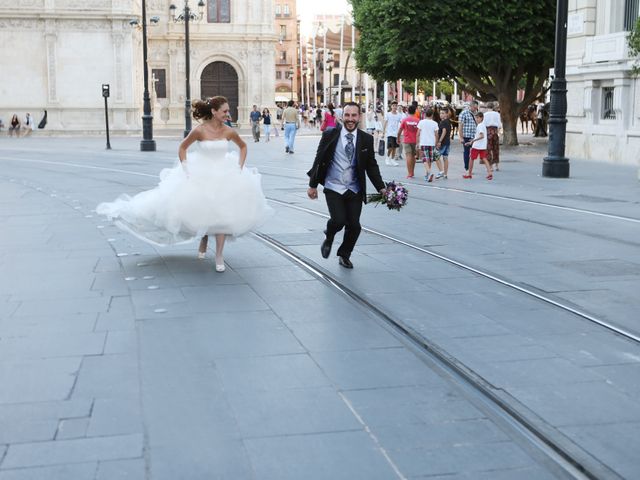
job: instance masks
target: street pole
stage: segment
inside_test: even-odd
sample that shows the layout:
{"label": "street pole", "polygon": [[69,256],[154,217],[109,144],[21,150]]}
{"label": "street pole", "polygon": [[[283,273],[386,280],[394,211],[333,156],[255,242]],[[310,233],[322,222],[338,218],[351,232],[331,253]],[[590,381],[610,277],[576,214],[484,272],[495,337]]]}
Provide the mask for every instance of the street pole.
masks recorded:
{"label": "street pole", "polygon": [[567,27],[568,13],[568,0],[557,0],[556,34],[554,72],[554,78],[551,83],[551,89],[549,129],[548,156],[544,158],[542,173],[543,177],[564,178],[569,178],[569,159],[565,157],[565,153],[567,98],[566,77],[565,79],[566,65]]}
{"label": "street pole", "polygon": [[342,93],[342,83],[344,79],[343,72],[343,67],[345,63],[344,48],[344,37],[345,17],[343,13],[341,21],[340,49],[340,55],[339,59],[340,63],[338,67],[338,76],[337,103],[340,104],[344,103]]}
{"label": "street pole", "polygon": [[316,39],[317,29],[313,35],[312,47],[313,67],[313,74],[314,96],[314,103],[318,103],[317,84],[317,66],[316,43]]}
{"label": "street pole", "polygon": [[[303,50],[302,33],[298,27],[299,37],[299,63],[300,81],[301,103],[305,103],[305,88],[303,74]],[[299,26],[299,21],[297,25]]]}
{"label": "street pole", "polygon": [[327,86],[326,86],[328,82],[326,82],[327,76],[326,74],[327,70],[327,56],[326,41],[327,27],[323,25],[323,83],[322,81],[323,89],[323,102],[325,106],[328,104],[327,99]]}
{"label": "street pole", "polygon": [[185,124],[184,137],[186,137],[190,132],[192,128],[191,117],[190,83],[190,51],[189,28],[189,24],[191,12],[188,4],[188,0],[185,0],[184,12],[185,32],[185,54],[186,86],[185,109]]}
{"label": "street pole", "polygon": [[148,75],[148,68],[147,31],[146,8],[146,0],[142,0],[142,25],[143,47],[143,73],[144,83],[143,106],[142,126],[143,130],[143,138],[140,143],[140,151],[156,151],[156,143],[153,137],[153,117],[151,113],[151,105],[148,84],[149,80]]}
{"label": "street pole", "polygon": [[110,94],[110,88],[109,84],[102,84],[102,95],[104,99],[105,115],[106,137],[106,149],[111,149],[109,131],[108,107],[108,102],[107,100]]}

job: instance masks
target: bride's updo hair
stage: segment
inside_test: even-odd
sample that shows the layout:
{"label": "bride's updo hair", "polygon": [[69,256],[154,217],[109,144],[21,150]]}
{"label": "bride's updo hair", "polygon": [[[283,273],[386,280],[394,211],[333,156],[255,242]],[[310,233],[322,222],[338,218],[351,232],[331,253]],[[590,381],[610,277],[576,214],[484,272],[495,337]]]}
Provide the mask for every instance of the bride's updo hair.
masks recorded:
{"label": "bride's updo hair", "polygon": [[222,107],[221,106],[228,102],[227,97],[220,96],[216,96],[208,99],[204,101],[202,100],[198,100],[192,103],[193,113],[193,117],[197,120],[203,119],[206,120],[210,120],[212,117],[211,109],[218,110]]}

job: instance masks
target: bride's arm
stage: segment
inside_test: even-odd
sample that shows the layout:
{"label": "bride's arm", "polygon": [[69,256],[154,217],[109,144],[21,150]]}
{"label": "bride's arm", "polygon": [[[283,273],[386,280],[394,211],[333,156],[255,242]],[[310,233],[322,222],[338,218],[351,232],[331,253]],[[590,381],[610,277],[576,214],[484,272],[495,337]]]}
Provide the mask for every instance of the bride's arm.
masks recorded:
{"label": "bride's arm", "polygon": [[243,168],[246,160],[247,152],[247,147],[246,143],[242,140],[236,131],[230,128],[229,129],[229,133],[228,140],[233,141],[238,147],[240,151],[240,155],[239,164],[241,169]]}
{"label": "bride's arm", "polygon": [[187,151],[190,145],[196,141],[201,139],[201,129],[198,127],[194,128],[180,144],[178,151],[178,156],[182,164],[186,159]]}

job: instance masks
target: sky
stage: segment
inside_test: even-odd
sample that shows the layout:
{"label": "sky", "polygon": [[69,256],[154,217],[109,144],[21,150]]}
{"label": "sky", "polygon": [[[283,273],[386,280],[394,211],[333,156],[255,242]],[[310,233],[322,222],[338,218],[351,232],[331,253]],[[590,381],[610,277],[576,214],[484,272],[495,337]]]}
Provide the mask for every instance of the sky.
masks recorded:
{"label": "sky", "polygon": [[297,12],[301,20],[301,29],[303,35],[310,35],[312,28],[312,20],[314,15],[319,14],[333,14],[337,15],[350,12],[351,7],[347,0],[297,0]]}

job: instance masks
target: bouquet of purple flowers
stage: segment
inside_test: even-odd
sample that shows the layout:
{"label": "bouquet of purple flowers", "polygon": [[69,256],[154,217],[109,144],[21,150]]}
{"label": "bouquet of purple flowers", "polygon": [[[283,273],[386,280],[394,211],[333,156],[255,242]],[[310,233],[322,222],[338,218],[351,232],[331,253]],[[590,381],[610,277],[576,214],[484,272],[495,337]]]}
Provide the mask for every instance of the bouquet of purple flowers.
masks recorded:
{"label": "bouquet of purple flowers", "polygon": [[384,193],[369,194],[367,198],[368,202],[379,203],[387,206],[391,210],[400,210],[407,203],[408,197],[408,191],[401,183],[397,183],[394,181],[386,183],[386,188]]}

